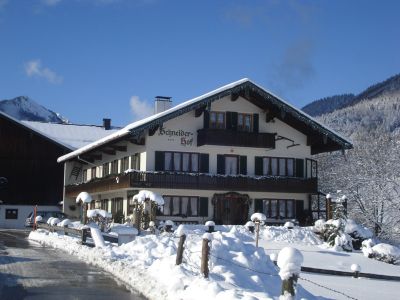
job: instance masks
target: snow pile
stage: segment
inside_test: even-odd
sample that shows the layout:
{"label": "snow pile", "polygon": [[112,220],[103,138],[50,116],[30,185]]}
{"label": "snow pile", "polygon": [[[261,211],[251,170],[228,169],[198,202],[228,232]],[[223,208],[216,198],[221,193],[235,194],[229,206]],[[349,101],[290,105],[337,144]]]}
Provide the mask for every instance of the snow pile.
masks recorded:
{"label": "snow pile", "polygon": [[103,237],[100,230],[99,229],[94,227],[90,227],[91,232],[91,236],[94,242],[96,247],[98,247],[102,248],[106,247]]}
{"label": "snow pile", "polygon": [[139,203],[143,202],[147,199],[149,199],[152,201],[158,203],[156,204],[160,206],[164,205],[164,200],[161,195],[158,194],[151,191],[145,190],[140,190],[138,194],[133,197],[134,202],[135,201],[138,201]]}
{"label": "snow pile", "polygon": [[388,263],[393,264],[399,264],[400,262],[400,248],[385,243],[381,243],[374,245],[373,241],[371,240],[367,240],[362,243],[362,251],[364,255],[364,256]]}
{"label": "snow pile", "polygon": [[38,223],[43,221],[43,220],[42,216],[38,215],[37,217],[36,215],[35,222]]}
{"label": "snow pile", "polygon": [[56,218],[51,218],[50,225],[53,226],[58,225],[56,224],[60,223],[60,219]]}
{"label": "snow pile", "polygon": [[324,219],[320,219],[316,221],[315,221],[313,229],[314,232],[318,233],[322,233],[324,230],[324,228],[326,223]]}
{"label": "snow pile", "polygon": [[64,219],[64,220],[58,223],[57,225],[61,227],[69,226],[73,223],[68,219]]}
{"label": "snow pile", "polygon": [[[202,238],[204,228],[200,234],[187,234],[182,264],[176,267],[175,262],[178,239],[177,235],[169,234],[138,236],[134,241],[120,246],[116,246],[106,243],[106,247],[98,247],[92,248],[80,245],[78,239],[71,236],[64,236],[42,230],[31,232],[29,238],[72,254],[89,263],[101,267],[142,293],[149,299],[184,299],[191,300],[218,299],[232,300],[240,299],[263,300],[280,297],[281,281],[273,264],[263,249],[256,249],[252,243],[242,243],[243,234],[233,226],[229,232],[223,232],[207,233],[212,237],[210,245],[209,279],[205,279],[200,273]],[[315,297],[299,286],[298,292],[299,298],[315,299]],[[196,229],[187,231],[196,233]]]}
{"label": "snow pile", "polygon": [[138,230],[135,228],[131,226],[127,225],[119,225],[119,224],[111,227],[111,232],[114,232],[118,234],[119,235],[138,235]]}
{"label": "snow pile", "polygon": [[261,223],[265,221],[266,221],[266,216],[264,214],[260,213],[254,213],[253,215],[252,213],[251,219],[250,217],[251,221],[256,222],[261,222]]}
{"label": "snow pile", "polygon": [[293,229],[289,229],[285,227],[281,226],[270,226],[263,229],[262,234],[262,238],[265,240],[277,242],[296,243],[310,245],[318,245],[323,243],[318,236],[313,232],[312,227],[294,227]]}
{"label": "snow pile", "polygon": [[89,218],[93,218],[97,216],[100,216],[104,218],[112,218],[112,214],[104,210],[100,209],[94,209],[92,210],[88,210],[87,213],[87,217]]}
{"label": "snow pile", "polygon": [[301,270],[301,266],[303,262],[303,256],[300,251],[295,248],[289,247],[285,247],[280,251],[278,255],[277,264],[280,269],[279,274],[282,280],[287,280],[294,275],[300,274]]}
{"label": "snow pile", "polygon": [[81,203],[79,202],[86,203],[91,203],[93,199],[92,198],[89,193],[85,192],[81,192],[80,195],[79,193],[76,199],[76,203]]}

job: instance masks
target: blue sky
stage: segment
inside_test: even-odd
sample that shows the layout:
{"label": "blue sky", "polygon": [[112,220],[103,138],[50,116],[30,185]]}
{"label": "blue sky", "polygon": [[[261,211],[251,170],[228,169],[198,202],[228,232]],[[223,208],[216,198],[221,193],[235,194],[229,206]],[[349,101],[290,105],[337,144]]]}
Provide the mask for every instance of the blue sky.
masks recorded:
{"label": "blue sky", "polygon": [[174,105],[231,82],[247,77],[298,107],[322,97],[344,93],[358,93],[370,85],[400,72],[400,27],[398,23],[400,1],[214,1],[112,0],[0,0],[0,99],[8,99],[21,95],[26,95],[48,108],[60,113],[75,123],[100,124],[103,117],[110,117],[115,125],[124,125],[149,113],[155,95],[173,96]]}

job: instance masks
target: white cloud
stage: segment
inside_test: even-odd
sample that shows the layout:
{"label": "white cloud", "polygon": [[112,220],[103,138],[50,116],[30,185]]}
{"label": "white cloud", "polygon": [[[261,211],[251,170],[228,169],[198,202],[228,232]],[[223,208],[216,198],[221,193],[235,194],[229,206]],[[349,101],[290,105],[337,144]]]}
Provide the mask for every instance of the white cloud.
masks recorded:
{"label": "white cloud", "polygon": [[130,100],[130,104],[131,110],[134,116],[134,119],[137,120],[150,116],[154,113],[154,109],[152,105],[149,105],[144,99],[143,101],[137,96],[132,96]]}
{"label": "white cloud", "polygon": [[53,84],[58,84],[62,83],[63,79],[62,77],[57,74],[53,71],[46,67],[44,67],[39,59],[35,60],[32,60],[26,63],[25,64],[25,72],[27,76],[32,77],[37,77],[44,78],[49,82]]}
{"label": "white cloud", "polygon": [[48,6],[54,6],[58,5],[61,1],[62,0],[42,0],[42,3]]}

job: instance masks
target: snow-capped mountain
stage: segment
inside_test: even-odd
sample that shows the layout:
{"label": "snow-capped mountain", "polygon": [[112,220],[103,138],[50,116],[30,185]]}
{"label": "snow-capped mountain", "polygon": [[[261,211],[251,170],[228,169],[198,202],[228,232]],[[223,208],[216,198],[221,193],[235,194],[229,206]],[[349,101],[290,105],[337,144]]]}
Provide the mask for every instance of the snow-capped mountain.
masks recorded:
{"label": "snow-capped mountain", "polygon": [[357,95],[352,94],[334,95],[336,96],[327,97],[314,101],[307,105],[302,108],[303,111],[312,116],[318,116],[336,111],[337,110],[352,106],[364,101],[374,99],[385,96],[391,96],[394,94],[400,94],[400,74],[391,77],[386,80],[373,85],[369,87],[362,92]]}
{"label": "snow-capped mountain", "polygon": [[13,117],[18,120],[37,121],[51,123],[69,123],[68,120],[59,114],[52,111],[48,109],[37,103],[31,99],[25,96],[21,96],[12,99],[0,101],[0,111],[1,111]]}

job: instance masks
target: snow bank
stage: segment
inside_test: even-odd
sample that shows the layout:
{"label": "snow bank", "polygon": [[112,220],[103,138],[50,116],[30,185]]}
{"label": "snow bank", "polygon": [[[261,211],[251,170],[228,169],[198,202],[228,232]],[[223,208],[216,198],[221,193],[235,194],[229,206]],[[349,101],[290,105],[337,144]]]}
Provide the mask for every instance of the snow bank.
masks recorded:
{"label": "snow bank", "polygon": [[91,236],[94,242],[96,247],[104,248],[106,246],[102,235],[100,230],[97,228],[92,227],[90,228],[91,232]]}
{"label": "snow bank", "polygon": [[263,229],[261,235],[262,239],[270,241],[279,242],[284,242],[292,244],[296,243],[310,245],[319,245],[323,243],[319,237],[309,228],[305,227],[294,227],[293,229],[289,229],[285,227],[281,226],[270,226]]}
{"label": "snow bank", "polygon": [[[170,234],[138,236],[134,241],[120,246],[111,245],[101,248],[90,248],[79,244],[79,239],[39,230],[31,233],[29,239],[38,241],[43,244],[54,247],[67,252],[89,263],[99,266],[142,293],[146,298],[159,300],[170,299],[201,300],[208,299],[231,300],[241,299],[264,300],[273,298],[277,299],[280,295],[281,281],[275,267],[263,249],[256,249],[252,243],[243,243],[242,238],[246,236],[239,232],[245,228],[230,227],[230,231],[212,233],[209,267],[210,271],[209,280],[200,275],[200,262],[203,230],[198,232],[198,229],[188,230],[189,233],[197,232],[202,234],[188,234],[187,236],[182,264],[178,266],[175,265],[178,238]],[[298,296],[310,299],[316,298],[298,285]]]}
{"label": "snow bank", "polygon": [[111,227],[111,232],[116,232],[114,233],[120,234],[138,235],[138,230],[135,228],[131,226],[127,225],[115,225]]}
{"label": "snow bank", "polygon": [[140,202],[138,203],[143,202],[147,199],[149,199],[152,201],[158,203],[156,204],[160,206],[164,205],[164,200],[161,195],[158,194],[151,191],[145,190],[140,190],[138,194],[133,197],[133,200]]}

